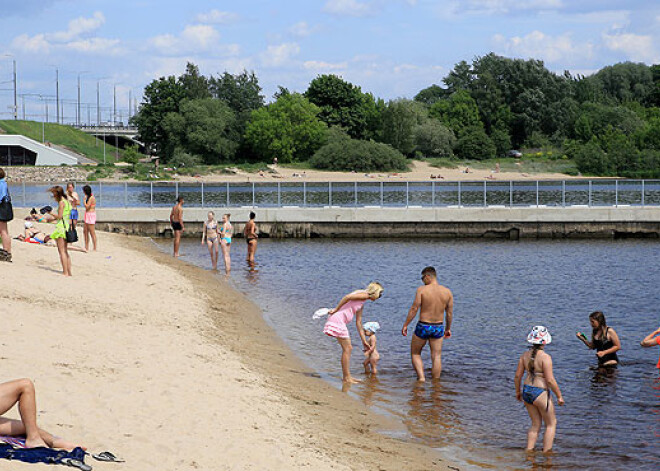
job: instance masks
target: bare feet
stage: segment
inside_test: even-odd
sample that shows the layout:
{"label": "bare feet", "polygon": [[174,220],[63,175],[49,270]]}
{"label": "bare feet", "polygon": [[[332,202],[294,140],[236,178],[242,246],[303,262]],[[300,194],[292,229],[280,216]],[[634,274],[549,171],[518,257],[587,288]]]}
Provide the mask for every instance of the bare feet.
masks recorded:
{"label": "bare feet", "polygon": [[37,438],[30,438],[26,439],[26,448],[28,448],[47,447],[47,445],[44,441],[40,436],[35,437]]}
{"label": "bare feet", "polygon": [[52,448],[63,449],[71,452],[74,448],[79,447],[84,450],[88,450],[85,446],[64,440],[64,439],[57,437],[53,437]]}
{"label": "bare feet", "polygon": [[349,377],[345,379],[342,381],[345,383],[353,384],[356,384],[361,382],[361,380],[351,377]]}

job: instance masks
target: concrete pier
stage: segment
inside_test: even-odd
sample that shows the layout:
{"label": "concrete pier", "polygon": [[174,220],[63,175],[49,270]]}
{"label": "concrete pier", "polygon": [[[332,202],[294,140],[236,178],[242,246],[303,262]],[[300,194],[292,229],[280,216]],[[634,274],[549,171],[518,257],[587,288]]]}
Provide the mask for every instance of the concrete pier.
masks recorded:
{"label": "concrete pier", "polygon": [[[262,237],[281,238],[366,238],[390,237],[457,238],[504,238],[514,240],[524,238],[660,238],[660,207],[634,207],[630,206],[608,207],[490,207],[399,208],[363,207],[352,208],[340,207],[308,208],[289,207],[277,208],[254,208],[247,207],[221,208],[214,211],[219,221],[223,213],[230,213],[237,237],[241,236],[242,228],[252,210],[257,214],[257,223]],[[104,231],[162,237],[172,236],[169,221],[170,208],[142,208],[108,209],[99,208],[97,228]],[[196,208],[184,208],[185,237],[201,236],[202,222],[206,220],[208,209]],[[16,215],[27,214],[28,209],[15,209]]]}

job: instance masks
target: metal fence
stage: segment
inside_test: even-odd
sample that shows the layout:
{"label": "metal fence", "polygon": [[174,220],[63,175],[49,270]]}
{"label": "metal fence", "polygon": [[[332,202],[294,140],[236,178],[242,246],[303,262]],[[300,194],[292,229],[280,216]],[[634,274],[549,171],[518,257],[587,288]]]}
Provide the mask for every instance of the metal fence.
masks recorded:
{"label": "metal fence", "polygon": [[[660,180],[598,180],[532,181],[425,182],[314,182],[206,183],[156,182],[146,183],[112,183],[90,182],[99,207],[112,208],[143,208],[170,207],[178,196],[183,196],[186,206],[207,208],[230,207],[448,207],[521,207],[545,206],[558,207],[583,206],[589,207],[618,206],[660,206]],[[36,207],[51,203],[47,191],[54,183],[20,183],[8,185],[15,206]],[[77,191],[82,195],[83,182],[77,182]]]}

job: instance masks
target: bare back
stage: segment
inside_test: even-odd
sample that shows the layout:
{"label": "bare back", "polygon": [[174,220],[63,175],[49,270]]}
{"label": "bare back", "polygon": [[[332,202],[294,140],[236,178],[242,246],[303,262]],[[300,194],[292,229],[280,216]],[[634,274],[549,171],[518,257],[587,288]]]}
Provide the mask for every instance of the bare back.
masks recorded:
{"label": "bare back", "polygon": [[171,222],[181,222],[182,218],[182,214],[183,210],[179,204],[176,204],[172,209],[170,217]]}
{"label": "bare back", "polygon": [[419,320],[423,322],[436,323],[444,322],[444,316],[448,307],[453,301],[453,297],[451,291],[447,288],[436,283],[433,283],[419,288],[421,299]]}
{"label": "bare back", "polygon": [[524,381],[524,384],[547,389],[547,385],[544,374],[544,369],[548,354],[543,351],[538,351],[534,363],[534,375],[529,370],[529,362],[531,358],[531,350],[524,353],[521,357],[520,361],[522,362],[526,377]]}

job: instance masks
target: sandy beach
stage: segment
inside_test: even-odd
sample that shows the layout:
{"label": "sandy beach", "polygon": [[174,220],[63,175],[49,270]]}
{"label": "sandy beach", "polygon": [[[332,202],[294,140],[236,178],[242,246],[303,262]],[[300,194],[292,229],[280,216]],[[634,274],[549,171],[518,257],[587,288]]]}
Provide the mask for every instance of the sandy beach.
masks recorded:
{"label": "sandy beach", "polygon": [[[0,293],[5,323],[1,349],[3,380],[30,377],[36,384],[39,425],[54,434],[85,444],[93,452],[109,450],[127,460],[123,465],[86,460],[97,469],[154,470],[298,470],[413,470],[448,469],[449,464],[430,448],[394,439],[379,432],[396,430],[402,426],[370,411],[362,404],[327,384],[301,363],[264,322],[259,309],[220,278],[158,252],[149,240],[99,233],[100,252],[85,254],[72,251],[73,279],[61,277],[57,249],[12,241],[13,263],[2,263],[3,287]],[[45,469],[45,465],[31,465],[0,460],[0,469]],[[10,222],[11,234],[19,233],[23,221]],[[18,418],[16,407],[6,416]]]}

